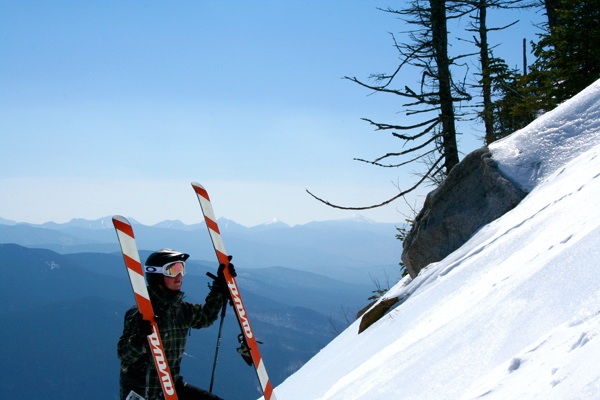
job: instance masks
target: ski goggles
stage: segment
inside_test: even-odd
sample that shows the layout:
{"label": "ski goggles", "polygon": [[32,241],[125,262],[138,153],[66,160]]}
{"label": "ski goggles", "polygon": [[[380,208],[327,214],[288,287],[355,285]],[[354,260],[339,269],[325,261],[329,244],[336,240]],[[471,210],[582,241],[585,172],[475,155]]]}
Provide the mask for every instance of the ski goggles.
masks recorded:
{"label": "ski goggles", "polygon": [[149,267],[153,268],[153,271],[149,271],[147,266],[146,268],[147,272],[161,273],[165,276],[170,277],[175,277],[180,274],[183,276],[186,273],[185,268],[185,262],[181,261],[177,261],[168,263],[160,267]]}

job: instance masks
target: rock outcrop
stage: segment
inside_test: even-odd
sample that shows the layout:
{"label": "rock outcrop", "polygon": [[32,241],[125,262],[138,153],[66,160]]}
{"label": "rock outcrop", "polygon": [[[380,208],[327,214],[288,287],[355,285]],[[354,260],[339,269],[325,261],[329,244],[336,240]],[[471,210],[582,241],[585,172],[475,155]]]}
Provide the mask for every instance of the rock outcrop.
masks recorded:
{"label": "rock outcrop", "polygon": [[469,154],[451,170],[444,182],[436,189],[428,194],[423,207],[403,243],[402,259],[411,277],[415,277],[421,269],[433,262],[439,261],[464,244],[479,228],[501,216],[516,206],[526,194],[501,175],[486,146]]}

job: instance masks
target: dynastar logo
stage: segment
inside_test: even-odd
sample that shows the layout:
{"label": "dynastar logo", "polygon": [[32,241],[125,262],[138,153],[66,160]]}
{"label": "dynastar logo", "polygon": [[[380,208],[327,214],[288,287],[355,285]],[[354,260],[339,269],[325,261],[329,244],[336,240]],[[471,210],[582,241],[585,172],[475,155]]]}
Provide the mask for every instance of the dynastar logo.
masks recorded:
{"label": "dynastar logo", "polygon": [[244,331],[246,338],[252,338],[253,334],[250,325],[246,316],[246,312],[239,296],[239,293],[236,284],[228,281],[228,286],[230,290],[234,304],[238,314],[240,322]]}
{"label": "dynastar logo", "polygon": [[171,376],[168,370],[168,366],[164,352],[160,345],[160,340],[156,332],[156,328],[154,328],[153,333],[149,336],[153,354],[156,364],[158,372],[163,388],[168,395],[173,395],[175,392]]}

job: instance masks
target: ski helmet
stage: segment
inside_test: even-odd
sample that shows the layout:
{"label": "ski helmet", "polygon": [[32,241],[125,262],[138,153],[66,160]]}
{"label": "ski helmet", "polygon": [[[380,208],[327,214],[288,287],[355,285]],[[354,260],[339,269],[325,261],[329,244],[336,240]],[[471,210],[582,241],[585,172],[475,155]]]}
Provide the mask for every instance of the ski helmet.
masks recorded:
{"label": "ski helmet", "polygon": [[164,283],[162,271],[162,266],[166,264],[178,261],[184,262],[189,258],[189,254],[184,253],[166,248],[165,249],[161,249],[154,252],[149,255],[145,263],[145,271],[148,284],[154,286]]}

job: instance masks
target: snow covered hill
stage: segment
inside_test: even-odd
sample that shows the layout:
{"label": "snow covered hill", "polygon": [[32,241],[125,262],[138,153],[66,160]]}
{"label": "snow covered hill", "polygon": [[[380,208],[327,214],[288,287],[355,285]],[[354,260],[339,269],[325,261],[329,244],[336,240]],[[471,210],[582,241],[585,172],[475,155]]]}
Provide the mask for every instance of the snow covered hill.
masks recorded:
{"label": "snow covered hill", "polygon": [[440,262],[427,266],[414,281],[405,277],[385,296],[401,298],[399,305],[359,336],[357,321],[274,391],[280,400],[475,399],[600,399],[600,181],[600,81],[527,127],[490,147],[505,175],[531,193],[514,210],[484,227],[462,247]]}

